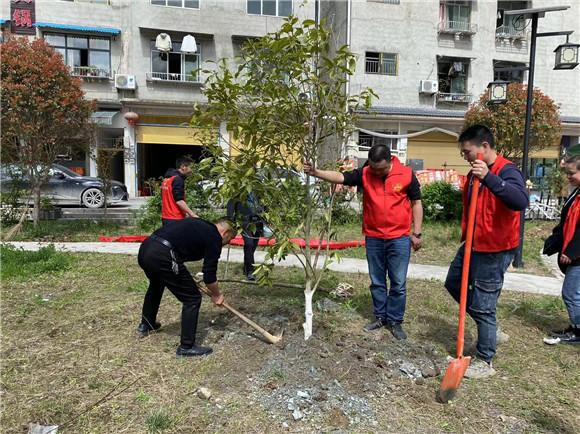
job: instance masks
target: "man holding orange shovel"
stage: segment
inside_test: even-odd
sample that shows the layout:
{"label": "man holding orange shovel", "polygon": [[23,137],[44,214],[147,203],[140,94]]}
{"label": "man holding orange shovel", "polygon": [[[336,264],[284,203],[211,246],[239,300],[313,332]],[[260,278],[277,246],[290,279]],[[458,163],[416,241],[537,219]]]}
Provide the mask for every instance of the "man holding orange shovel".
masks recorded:
{"label": "man holding orange shovel", "polygon": [[[466,311],[475,321],[478,329],[477,354],[465,372],[466,378],[484,378],[495,374],[491,360],[495,356],[497,335],[496,304],[503,286],[505,272],[513,259],[515,250],[519,243],[520,211],[526,208],[528,201],[523,174],[517,166],[497,153],[494,147],[493,133],[486,127],[481,125],[473,125],[462,132],[458,140],[463,158],[471,164],[472,169],[468,175],[463,194],[464,209],[462,223],[462,241],[467,238],[469,200],[473,194],[477,194],[477,204],[475,208],[473,240],[468,270]],[[455,300],[459,302],[464,259],[466,246],[462,245],[451,263],[445,283],[445,287]],[[463,341],[462,332],[457,340]]]}

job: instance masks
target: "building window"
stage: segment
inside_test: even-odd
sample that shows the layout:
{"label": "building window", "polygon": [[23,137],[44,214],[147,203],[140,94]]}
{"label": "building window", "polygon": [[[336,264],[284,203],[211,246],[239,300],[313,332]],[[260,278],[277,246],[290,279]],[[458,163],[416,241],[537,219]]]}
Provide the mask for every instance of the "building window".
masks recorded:
{"label": "building window", "polygon": [[[359,132],[359,140],[358,144],[359,148],[359,151],[368,151],[372,146],[377,145],[384,145],[389,147],[391,151],[396,153],[398,150],[398,139],[394,138],[387,138],[375,136],[363,132]],[[384,134],[395,135],[399,133],[395,131],[382,130],[380,131],[375,131],[378,133]]]}
{"label": "building window", "polygon": [[367,2],[374,2],[383,3],[394,4],[398,4],[401,2],[398,0],[367,0]]}
{"label": "building window", "polygon": [[150,5],[166,6],[184,8],[199,9],[199,0],[150,0]]}
{"label": "building window", "polygon": [[511,83],[523,83],[524,74],[524,70],[501,71],[497,71],[497,69],[511,68],[520,67],[524,67],[527,65],[524,63],[511,62],[503,61],[493,61],[494,75],[494,80],[502,80],[507,81]]}
{"label": "building window", "polygon": [[247,13],[251,14],[286,17],[292,14],[292,0],[247,0]]}
{"label": "building window", "polygon": [[44,37],[48,44],[52,45],[56,51],[62,54],[65,62],[71,70],[71,74],[77,76],[87,76],[111,78],[111,65],[110,38],[97,36],[86,36],[66,34],[50,33],[46,33]]}
{"label": "building window", "polygon": [[469,63],[462,59],[451,59],[447,58],[438,60],[438,78],[439,86],[438,101],[471,102],[471,95],[467,94],[468,84],[468,73]]}
{"label": "building window", "polygon": [[386,53],[366,52],[365,57],[365,72],[369,74],[397,75],[397,68],[398,54]]}
{"label": "building window", "polygon": [[519,15],[505,15],[505,11],[516,10],[522,10],[528,8],[528,1],[498,1],[497,8],[496,33],[496,37],[505,38],[513,38],[524,37],[526,24]]}
{"label": "building window", "polygon": [[181,42],[173,42],[171,51],[167,52],[159,51],[155,46],[154,39],[151,43],[151,72],[147,74],[147,78],[151,80],[174,81],[200,83],[200,44],[197,44],[197,53],[191,54],[181,53]]}
{"label": "building window", "polygon": [[439,29],[440,31],[456,33],[466,33],[468,34],[475,33],[475,26],[471,25],[470,20],[470,3],[467,1],[445,0],[440,3],[440,20]]}

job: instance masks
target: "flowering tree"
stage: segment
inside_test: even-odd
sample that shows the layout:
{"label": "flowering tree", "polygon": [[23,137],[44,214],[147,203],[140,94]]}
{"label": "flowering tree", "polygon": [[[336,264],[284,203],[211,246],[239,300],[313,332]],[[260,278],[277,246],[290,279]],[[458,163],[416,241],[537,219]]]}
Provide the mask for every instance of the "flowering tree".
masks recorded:
{"label": "flowering tree", "polygon": [[1,83],[1,122],[2,156],[3,162],[11,162],[18,166],[29,182],[34,201],[34,224],[38,223],[41,187],[48,182],[52,165],[59,154],[67,154],[71,148],[88,146],[92,139],[92,129],[87,120],[95,108],[95,103],[84,100],[84,93],[81,88],[82,80],[72,77],[60,54],[42,39],[31,40],[15,37],[2,44],[2,61],[0,65]]}
{"label": "flowering tree", "polygon": [[[325,260],[322,248],[311,248],[308,241],[313,237],[323,240],[331,237],[332,195],[313,185],[308,177],[300,178],[297,173],[304,160],[336,167],[342,147],[353,128],[358,107],[369,108],[372,92],[366,89],[359,95],[345,95],[344,87],[355,66],[355,55],[345,46],[334,52],[330,49],[330,32],[323,23],[317,27],[312,19],[299,23],[296,17],[290,16],[283,23],[279,31],[246,43],[236,64],[230,65],[223,59],[217,63],[215,70],[204,71],[208,76],[204,91],[209,103],[204,107],[197,107],[191,118],[191,125],[214,155],[203,162],[217,178],[226,179],[219,188],[219,198],[245,200],[252,191],[267,209],[265,215],[275,233],[275,243],[268,246],[267,259],[282,259],[291,254],[295,255],[305,273],[305,321],[303,325],[306,340],[312,335],[312,298],[327,265],[332,261],[327,249]],[[229,154],[216,144],[216,126],[225,123],[229,134],[220,135],[220,142],[229,144]],[[269,281],[270,263],[258,268],[261,284]],[[300,247],[295,238],[307,240],[305,247]]]}
{"label": "flowering tree", "polygon": [[[527,93],[527,86],[520,84],[508,84],[508,102],[504,104],[489,105],[487,92],[483,93],[478,100],[468,111],[465,115],[463,128],[467,128],[472,125],[481,124],[491,129],[494,134],[496,149],[505,157],[522,157],[523,151]],[[561,136],[561,124],[558,105],[554,101],[537,89],[534,89],[533,94],[529,148],[530,152],[538,151],[546,147],[559,144]]]}

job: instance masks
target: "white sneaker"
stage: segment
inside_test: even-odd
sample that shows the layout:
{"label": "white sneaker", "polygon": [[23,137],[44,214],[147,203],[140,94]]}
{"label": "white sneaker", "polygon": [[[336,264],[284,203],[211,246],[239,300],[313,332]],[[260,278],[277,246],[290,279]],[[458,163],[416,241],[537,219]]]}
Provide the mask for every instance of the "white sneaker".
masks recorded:
{"label": "white sneaker", "polygon": [[465,373],[465,378],[479,379],[488,377],[492,376],[496,374],[496,372],[493,368],[491,362],[488,363],[481,359],[476,357],[472,359]]}

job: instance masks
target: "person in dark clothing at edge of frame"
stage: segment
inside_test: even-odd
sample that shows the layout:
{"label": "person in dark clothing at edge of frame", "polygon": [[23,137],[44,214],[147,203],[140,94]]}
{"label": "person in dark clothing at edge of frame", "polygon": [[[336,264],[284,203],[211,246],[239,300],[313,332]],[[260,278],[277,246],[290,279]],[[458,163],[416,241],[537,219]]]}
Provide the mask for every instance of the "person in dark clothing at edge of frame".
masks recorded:
{"label": "person in dark clothing at edge of frame", "polygon": [[560,342],[570,344],[580,344],[580,155],[566,158],[564,167],[569,182],[575,189],[566,200],[562,209],[560,223],[553,229],[553,233],[562,233],[562,244],[558,254],[558,265],[565,276],[562,288],[562,296],[569,315],[570,325],[567,329],[553,333],[554,338],[559,338]]}
{"label": "person in dark clothing at edge of frame", "polygon": [[[496,374],[491,362],[496,352],[498,329],[496,317],[496,306],[503,286],[505,272],[513,260],[516,248],[519,244],[520,212],[529,204],[523,174],[517,166],[496,152],[493,133],[486,127],[481,125],[472,125],[461,133],[458,139],[460,151],[463,157],[472,167],[467,176],[463,191],[462,242],[466,237],[466,232],[469,200],[472,194],[478,194],[473,241],[469,272],[467,303],[466,309],[477,325],[478,337],[476,348],[477,356],[472,360],[465,374],[466,378],[483,378]],[[465,245],[463,244],[459,249],[449,268],[445,283],[445,287],[454,299],[459,303]],[[478,192],[472,192],[473,177],[479,178],[481,183]],[[477,153],[483,153],[483,160],[477,160]]]}
{"label": "person in dark clothing at edge of frame", "polygon": [[231,219],[241,220],[242,224],[242,235],[244,243],[244,259],[243,272],[247,279],[251,281],[256,281],[254,262],[254,254],[257,248],[259,240],[263,233],[264,225],[263,217],[261,215],[262,210],[258,197],[253,193],[249,193],[246,201],[242,201],[230,200],[227,205],[227,216]]}
{"label": "person in dark clothing at edge of frame", "polygon": [[[397,157],[391,155],[389,147],[382,145],[375,145],[369,150],[368,157],[369,166],[342,173],[337,171],[327,171],[316,169],[311,162],[304,163],[304,172],[328,182],[363,188],[363,224],[362,231],[365,236],[366,252],[371,281],[370,290],[373,299],[375,320],[364,327],[365,331],[372,332],[386,326],[397,340],[405,340],[407,336],[402,327],[406,306],[406,277],[410,260],[411,246],[416,252],[422,245],[421,233],[423,214],[420,185],[412,169],[401,164]],[[390,282],[390,291],[387,286],[387,272]]]}
{"label": "person in dark clothing at edge of frame", "polygon": [[187,156],[177,158],[175,168],[168,169],[163,179],[161,188],[162,202],[162,223],[163,225],[184,219],[188,215],[191,217],[199,217],[190,209],[185,200],[185,180],[192,172],[191,164],[194,160]]}
{"label": "person in dark clothing at edge of frame", "polygon": [[162,325],[156,319],[165,286],[183,304],[181,322],[181,341],[176,353],[178,357],[186,357],[199,356],[211,353],[212,348],[196,346],[195,338],[202,295],[197,284],[183,262],[203,260],[203,280],[212,295],[212,302],[220,306],[225,298],[219,289],[216,275],[222,246],[228,244],[237,234],[236,228],[228,219],[222,218],[215,224],[199,218],[180,220],[158,229],[143,242],[138,253],[138,262],[149,280],[149,286],[144,299],[141,322],[136,333],[141,337],[147,337],[151,331],[157,331]]}

